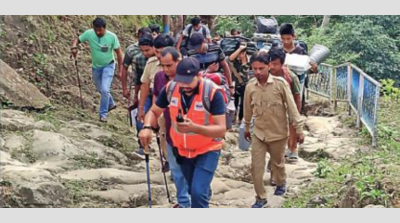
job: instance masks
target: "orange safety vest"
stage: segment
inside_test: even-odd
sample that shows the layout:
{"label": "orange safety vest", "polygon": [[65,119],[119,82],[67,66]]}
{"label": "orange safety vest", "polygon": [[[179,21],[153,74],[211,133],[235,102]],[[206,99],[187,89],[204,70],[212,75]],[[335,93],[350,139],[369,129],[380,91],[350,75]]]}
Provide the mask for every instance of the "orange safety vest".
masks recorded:
{"label": "orange safety vest", "polygon": [[[189,158],[192,158],[210,151],[220,150],[224,142],[222,138],[212,138],[193,133],[180,133],[177,129],[177,123],[176,118],[179,112],[179,107],[183,111],[181,103],[181,94],[179,89],[179,83],[177,83],[173,90],[169,106],[171,121],[170,135],[174,146],[178,149],[179,155]],[[208,112],[203,103],[204,79],[200,78],[199,93],[195,95],[186,115],[182,114],[184,118],[190,119],[194,123],[201,125],[212,125],[213,123],[212,115]],[[212,100],[215,93],[218,89],[217,85],[213,84],[213,86],[209,100]],[[170,81],[165,89],[169,89],[171,83]]]}

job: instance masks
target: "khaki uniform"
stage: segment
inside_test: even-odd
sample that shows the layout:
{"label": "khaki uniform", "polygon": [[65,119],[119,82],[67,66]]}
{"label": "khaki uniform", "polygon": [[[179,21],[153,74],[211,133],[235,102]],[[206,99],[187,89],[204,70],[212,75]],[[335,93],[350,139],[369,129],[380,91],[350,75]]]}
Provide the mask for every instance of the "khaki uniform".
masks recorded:
{"label": "khaki uniform", "polygon": [[145,84],[149,84],[150,85],[150,89],[153,89],[154,83],[154,78],[157,72],[162,71],[162,67],[160,63],[160,62],[156,56],[152,56],[154,57],[149,58],[144,69],[144,70],[143,74],[141,78],[141,82]]}
{"label": "khaki uniform", "polygon": [[263,199],[267,198],[265,189],[263,183],[263,178],[266,163],[265,158],[266,152],[269,152],[271,157],[272,171],[276,180],[277,185],[281,186],[286,180],[284,155],[289,135],[289,125],[288,116],[296,129],[296,133],[303,133],[304,119],[300,116],[293,98],[292,93],[288,84],[282,77],[276,77],[269,75],[266,83],[262,86],[255,77],[246,86],[244,101],[244,115],[245,131],[249,132],[252,118],[254,118],[254,126],[252,132],[254,135],[252,142],[252,163],[251,172],[255,188],[258,198]]}
{"label": "khaki uniform", "polygon": [[[154,79],[156,74],[160,71],[162,71],[162,67],[160,62],[156,56],[152,56],[154,57],[149,58],[144,69],[143,76],[142,74],[141,81],[142,83],[151,85],[150,86],[150,90],[151,92],[154,86]],[[160,145],[163,152],[163,154],[166,160],[168,160],[167,152],[166,131],[165,120],[163,116],[160,116],[158,122],[160,129],[159,128],[160,140]],[[152,102],[155,103],[155,101]]]}

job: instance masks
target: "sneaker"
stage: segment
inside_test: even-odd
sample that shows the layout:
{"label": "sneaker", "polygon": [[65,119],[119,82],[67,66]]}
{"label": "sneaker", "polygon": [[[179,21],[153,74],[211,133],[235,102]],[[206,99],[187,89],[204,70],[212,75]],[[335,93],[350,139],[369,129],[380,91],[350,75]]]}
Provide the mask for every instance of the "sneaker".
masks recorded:
{"label": "sneaker", "polygon": [[100,117],[99,121],[105,123],[107,122],[107,118],[105,117]]}
{"label": "sneaker", "polygon": [[170,171],[170,169],[169,162],[165,162],[162,168],[162,172],[165,173]]}
{"label": "sneaker", "polygon": [[117,107],[118,106],[114,105],[110,107],[109,106],[108,112],[109,112],[117,108]]}
{"label": "sneaker", "polygon": [[277,186],[274,194],[278,196],[281,196],[285,194],[286,190],[286,185],[284,184],[281,186]]}
{"label": "sneaker", "polygon": [[260,199],[256,198],[256,202],[253,204],[251,208],[264,208],[266,207],[268,202],[267,201],[266,199]]}

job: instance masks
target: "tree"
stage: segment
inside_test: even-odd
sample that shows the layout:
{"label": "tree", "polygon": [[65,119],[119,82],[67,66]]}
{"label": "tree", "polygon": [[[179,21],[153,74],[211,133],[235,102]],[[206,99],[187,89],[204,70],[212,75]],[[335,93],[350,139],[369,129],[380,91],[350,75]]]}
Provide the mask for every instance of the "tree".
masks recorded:
{"label": "tree", "polygon": [[309,37],[305,38],[310,47],[316,44],[321,44],[326,46],[331,50],[331,54],[327,62],[333,64],[340,64],[348,61],[352,62],[361,68],[369,75],[379,80],[380,79],[390,78],[394,79],[399,76],[400,70],[400,54],[399,54],[395,39],[391,38],[382,26],[374,24],[374,22],[368,19],[364,19],[357,24],[353,21],[349,22],[337,23],[326,29],[315,29]]}
{"label": "tree", "polygon": [[329,24],[330,18],[332,16],[328,15],[324,15],[323,20],[321,26],[321,28],[327,28]]}

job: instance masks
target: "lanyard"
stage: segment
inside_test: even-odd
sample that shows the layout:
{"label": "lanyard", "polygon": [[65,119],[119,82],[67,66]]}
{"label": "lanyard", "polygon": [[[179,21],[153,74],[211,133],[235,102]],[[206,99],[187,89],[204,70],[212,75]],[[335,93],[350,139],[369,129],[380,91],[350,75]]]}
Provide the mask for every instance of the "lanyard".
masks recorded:
{"label": "lanyard", "polygon": [[190,107],[194,98],[194,95],[191,96],[188,103],[187,103],[183,94],[185,93],[181,92],[181,98],[184,105],[185,106],[184,113],[187,114],[189,109],[189,105]]}

